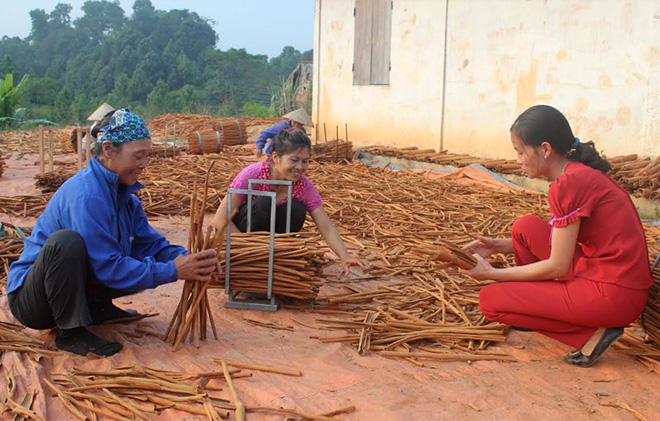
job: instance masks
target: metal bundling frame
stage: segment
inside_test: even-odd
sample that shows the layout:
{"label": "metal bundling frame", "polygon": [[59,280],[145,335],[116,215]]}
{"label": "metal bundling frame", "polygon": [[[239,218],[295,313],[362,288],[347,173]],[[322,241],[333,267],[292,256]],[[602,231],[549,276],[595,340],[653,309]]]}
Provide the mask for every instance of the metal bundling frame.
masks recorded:
{"label": "metal bundling frame", "polygon": [[237,298],[242,291],[234,291],[231,287],[230,277],[231,229],[226,229],[226,252],[225,275],[225,291],[228,297],[225,306],[231,308],[270,311],[277,311],[279,304],[273,290],[274,239],[277,201],[275,192],[255,190],[251,186],[255,184],[280,185],[288,185],[287,198],[286,233],[290,232],[292,181],[276,180],[267,180],[249,179],[248,184],[248,189],[227,189],[227,218],[231,216],[232,202],[232,194],[247,194],[247,223],[246,232],[251,232],[252,203],[252,196],[270,197],[271,201],[270,222],[270,233],[267,294],[250,292],[251,296],[257,298]]}

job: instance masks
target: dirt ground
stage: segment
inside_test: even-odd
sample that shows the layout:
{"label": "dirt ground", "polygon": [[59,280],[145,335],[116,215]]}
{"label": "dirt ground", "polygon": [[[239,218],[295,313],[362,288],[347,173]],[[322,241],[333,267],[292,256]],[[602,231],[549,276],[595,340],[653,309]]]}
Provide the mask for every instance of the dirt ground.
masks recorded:
{"label": "dirt ground", "polygon": [[[515,356],[516,362],[475,361],[465,362],[421,360],[423,368],[403,360],[371,354],[360,356],[355,349],[340,343],[323,343],[315,338],[336,334],[303,326],[313,325],[322,315],[284,309],[272,313],[225,308],[225,292],[215,288],[209,294],[220,339],[203,341],[198,348],[188,342],[175,353],[169,345],[151,336],[135,336],[135,327],[139,325],[154,331],[165,332],[179,300],[182,283],[174,283],[115,301],[122,307],[158,315],[132,323],[92,327],[99,335],[123,343],[124,350],[107,359],[93,359],[65,354],[36,362],[24,354],[5,352],[0,363],[0,377],[11,371],[18,382],[18,393],[32,388],[38,391],[33,409],[46,420],[66,420],[74,418],[42,383],[41,379],[74,367],[99,371],[118,367],[139,365],[189,372],[217,371],[222,369],[213,359],[218,358],[299,370],[304,374],[299,378],[255,371],[254,376],[234,380],[239,397],[247,405],[280,406],[318,414],[354,404],[356,411],[338,416],[347,420],[429,420],[434,419],[483,420],[564,419],[587,420],[633,420],[640,417],[650,420],[660,420],[660,377],[630,356],[609,349],[594,368],[584,369],[567,365],[560,359],[571,350],[566,346],[536,333],[509,331],[505,342],[488,349]],[[30,156],[19,160],[12,156],[0,185],[0,195],[27,194],[33,191],[33,175],[39,170]],[[184,217],[155,218],[152,225],[174,243],[187,244],[188,221]],[[155,419],[205,419],[169,408]],[[282,420],[286,415],[263,412],[248,412],[247,418],[255,420]],[[15,323],[3,296],[0,300],[0,320]],[[33,226],[34,219],[19,220],[0,214],[0,220],[21,226]],[[224,382],[213,380],[208,385],[222,390],[217,395],[231,399]],[[29,334],[53,343],[55,333],[29,330]],[[290,327],[290,331],[256,326],[248,320]],[[320,296],[338,286],[331,283],[322,288]],[[6,387],[0,385],[0,403],[6,397]]]}

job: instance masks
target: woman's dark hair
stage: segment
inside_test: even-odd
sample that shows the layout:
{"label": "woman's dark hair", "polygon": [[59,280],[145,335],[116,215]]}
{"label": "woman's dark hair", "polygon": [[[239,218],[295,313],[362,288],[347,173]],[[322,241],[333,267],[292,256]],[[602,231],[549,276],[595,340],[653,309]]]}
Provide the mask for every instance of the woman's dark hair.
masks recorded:
{"label": "woman's dark hair", "polygon": [[292,151],[296,151],[303,148],[307,148],[311,152],[311,141],[303,129],[291,127],[280,131],[273,141],[273,152],[280,156]]}
{"label": "woman's dark hair", "polygon": [[[90,129],[90,133],[92,144],[90,149],[90,153],[94,156],[99,157],[102,153],[102,142],[98,142],[98,134],[101,128],[107,127],[109,124],[113,115],[116,110],[114,110],[109,112],[99,121],[93,124]],[[113,145],[117,151],[120,151],[122,144]]]}
{"label": "woman's dark hair", "polygon": [[602,158],[595,148],[594,142],[590,141],[585,143],[579,142],[577,147],[573,148],[576,139],[566,118],[559,110],[547,105],[537,105],[529,108],[518,117],[509,130],[526,144],[533,146],[540,146],[543,142],[547,142],[558,152],[562,155],[567,155],[569,160],[576,161],[603,172],[608,172],[611,167],[608,161]]}

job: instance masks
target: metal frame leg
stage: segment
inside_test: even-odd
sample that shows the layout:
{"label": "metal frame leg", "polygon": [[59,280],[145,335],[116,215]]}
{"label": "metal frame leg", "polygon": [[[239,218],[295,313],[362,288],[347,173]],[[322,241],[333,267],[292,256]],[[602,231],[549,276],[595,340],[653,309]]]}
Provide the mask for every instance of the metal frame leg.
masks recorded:
{"label": "metal frame leg", "polygon": [[[292,182],[279,180],[258,180],[250,179],[248,183],[248,189],[228,189],[227,194],[227,219],[230,215],[232,207],[231,194],[247,194],[247,232],[251,232],[252,200],[252,196],[263,196],[271,198],[270,230],[268,275],[267,294],[259,293],[236,291],[232,289],[230,276],[231,258],[231,233],[229,229],[226,230],[226,250],[225,279],[225,292],[228,296],[224,307],[231,308],[270,311],[277,311],[279,304],[273,290],[274,243],[276,214],[276,193],[256,190],[252,190],[252,184],[259,183],[264,184],[287,185],[287,208],[286,233],[290,232]],[[241,298],[241,294],[249,294],[249,298]]]}

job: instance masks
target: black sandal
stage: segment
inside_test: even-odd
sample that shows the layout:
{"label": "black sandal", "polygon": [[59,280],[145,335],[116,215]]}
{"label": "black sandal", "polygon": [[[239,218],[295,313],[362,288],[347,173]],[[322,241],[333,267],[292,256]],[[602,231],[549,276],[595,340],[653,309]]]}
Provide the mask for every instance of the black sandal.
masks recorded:
{"label": "black sandal", "polygon": [[590,367],[597,361],[607,348],[608,348],[622,336],[624,332],[623,326],[618,328],[607,328],[599,340],[591,354],[589,356],[585,356],[580,350],[573,350],[563,358],[564,362],[582,367]]}
{"label": "black sandal", "polygon": [[531,332],[534,330],[532,329],[523,327],[513,326],[509,326],[514,330],[524,332]]}

